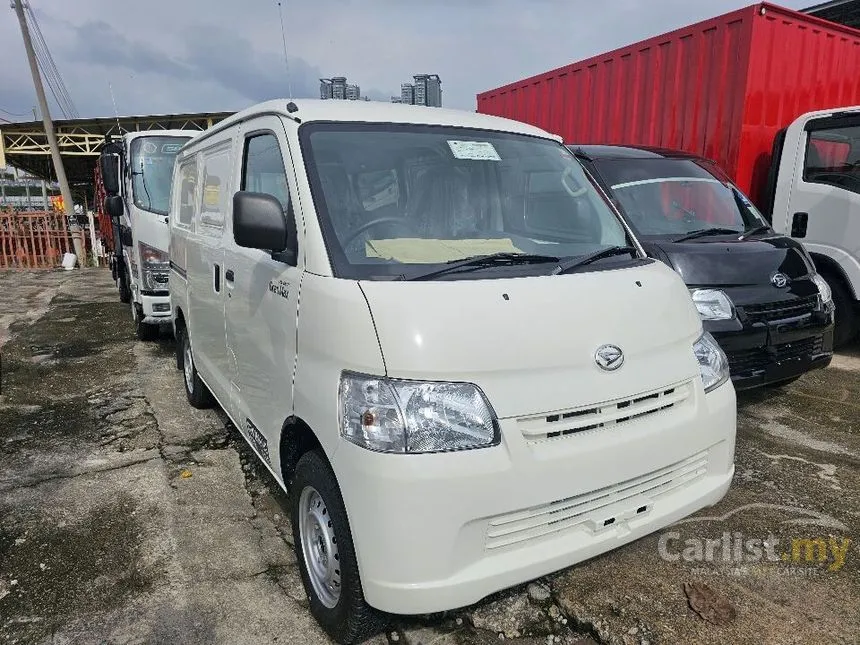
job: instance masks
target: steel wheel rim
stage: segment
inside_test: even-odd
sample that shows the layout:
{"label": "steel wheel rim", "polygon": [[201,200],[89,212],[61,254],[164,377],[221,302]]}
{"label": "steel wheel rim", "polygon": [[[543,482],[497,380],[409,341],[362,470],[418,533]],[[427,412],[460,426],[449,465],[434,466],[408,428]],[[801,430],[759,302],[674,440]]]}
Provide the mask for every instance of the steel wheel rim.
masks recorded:
{"label": "steel wheel rim", "polygon": [[186,386],[189,392],[193,393],[194,388],[193,377],[193,360],[191,350],[190,341],[186,338],[183,344],[183,369]]}
{"label": "steel wheel rim", "polygon": [[330,609],[335,607],[339,599],[341,591],[341,579],[339,555],[336,538],[331,519],[324,501],[320,494],[312,486],[307,486],[302,490],[299,502],[299,531],[302,551],[306,570],[315,594],[322,604]]}

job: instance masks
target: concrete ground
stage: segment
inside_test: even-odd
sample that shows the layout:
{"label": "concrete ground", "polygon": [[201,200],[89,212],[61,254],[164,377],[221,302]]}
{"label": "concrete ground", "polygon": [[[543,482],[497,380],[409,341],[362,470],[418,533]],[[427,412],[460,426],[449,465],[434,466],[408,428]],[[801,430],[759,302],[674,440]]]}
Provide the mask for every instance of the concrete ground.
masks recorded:
{"label": "concrete ground", "polygon": [[[171,338],[144,344],[133,339],[128,306],[120,304],[107,270],[0,273],[0,618],[0,643],[113,644],[150,643],[328,643],[309,614],[292,549],[284,499],[221,412],[192,410],[185,400]],[[837,356],[828,370],[809,374],[789,387],[740,397],[736,480],[723,502],[656,534],[535,583],[504,592],[473,607],[441,617],[393,618],[389,631],[368,641],[434,645],[495,643],[502,639],[522,643],[688,644],[859,643],[860,632],[860,347]]]}

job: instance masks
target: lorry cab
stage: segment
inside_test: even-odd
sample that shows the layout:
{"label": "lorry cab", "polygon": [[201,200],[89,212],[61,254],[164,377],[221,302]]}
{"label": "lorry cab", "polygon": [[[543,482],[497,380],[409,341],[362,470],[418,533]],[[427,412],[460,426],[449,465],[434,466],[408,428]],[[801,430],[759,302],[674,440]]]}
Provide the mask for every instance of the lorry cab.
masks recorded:
{"label": "lorry cab", "polygon": [[776,231],[801,241],[808,250],[819,270],[831,287],[836,309],[835,346],[842,346],[856,338],[860,330],[860,316],[858,310],[860,295],[860,106],[806,112],[775,136],[765,197],[764,209]]}
{"label": "lorry cab", "polygon": [[626,544],[722,499],[733,477],[737,403],[724,352],[707,332],[679,275],[646,255],[634,233],[557,137],[527,124],[468,112],[372,102],[274,100],[230,116],[185,145],[177,156],[170,210],[170,300],[185,394],[195,408],[218,403],[289,496],[295,549],[311,612],[336,643],[355,643],[381,623],[380,613],[423,614],[468,606],[484,597]]}
{"label": "lorry cab", "polygon": [[112,266],[122,302],[129,303],[137,337],[143,341],[156,338],[160,327],[169,327],[171,322],[169,296],[167,284],[169,274],[167,253],[169,240],[168,209],[174,162],[178,150],[197,133],[186,130],[160,130],[125,133],[118,141],[108,142],[102,154],[102,178],[107,196],[106,205],[115,233],[114,247],[117,251]]}
{"label": "lorry cab", "polygon": [[675,269],[685,281],[705,326],[727,355],[736,390],[793,381],[809,370],[826,367],[832,360],[833,308],[830,291],[802,244],[786,236],[776,234],[751,202],[716,164],[701,157],[679,151],[640,147],[604,145],[600,146],[570,146],[580,160],[615,201],[649,254]]}

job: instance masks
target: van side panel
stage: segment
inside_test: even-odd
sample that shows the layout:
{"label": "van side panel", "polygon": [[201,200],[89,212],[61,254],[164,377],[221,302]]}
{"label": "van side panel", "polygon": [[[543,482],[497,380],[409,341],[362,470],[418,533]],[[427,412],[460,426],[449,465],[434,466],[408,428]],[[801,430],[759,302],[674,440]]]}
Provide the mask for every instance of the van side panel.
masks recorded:
{"label": "van side panel", "polygon": [[294,390],[295,413],[312,428],[330,460],[343,441],[340,437],[338,427],[338,390],[340,375],[345,370],[376,375],[385,375],[385,367],[374,324],[368,304],[357,282],[320,276],[306,272],[302,275],[297,345],[298,349]]}

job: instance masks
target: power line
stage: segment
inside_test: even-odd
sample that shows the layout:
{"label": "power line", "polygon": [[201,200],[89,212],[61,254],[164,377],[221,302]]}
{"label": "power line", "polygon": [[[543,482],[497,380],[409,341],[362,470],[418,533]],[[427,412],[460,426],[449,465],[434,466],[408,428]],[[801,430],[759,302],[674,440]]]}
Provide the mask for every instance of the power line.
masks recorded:
{"label": "power line", "polygon": [[48,85],[60,109],[66,118],[78,118],[79,114],[51,54],[35,14],[29,2],[26,2],[24,8],[34,36],[33,42],[35,55]]}

